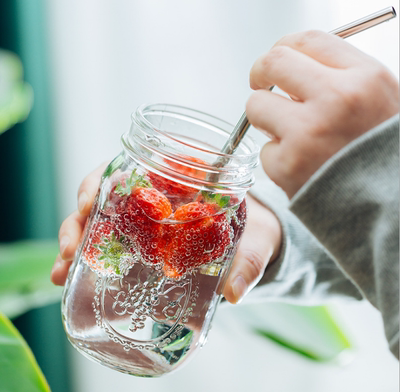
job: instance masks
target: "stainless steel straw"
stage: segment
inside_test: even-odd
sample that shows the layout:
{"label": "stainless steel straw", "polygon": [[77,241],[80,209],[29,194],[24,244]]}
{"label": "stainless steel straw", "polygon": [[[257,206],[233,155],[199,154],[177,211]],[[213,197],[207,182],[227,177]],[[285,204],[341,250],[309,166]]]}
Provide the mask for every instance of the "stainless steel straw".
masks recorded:
{"label": "stainless steel straw", "polygon": [[[330,33],[338,36],[342,38],[346,38],[360,32],[396,17],[396,10],[392,7],[388,7],[365,17],[343,26],[330,32]],[[243,138],[250,125],[245,112],[244,112],[220,152],[223,154],[233,154]],[[215,161],[214,166],[221,167],[227,163],[227,157],[221,156]],[[268,90],[273,91],[274,85]]]}

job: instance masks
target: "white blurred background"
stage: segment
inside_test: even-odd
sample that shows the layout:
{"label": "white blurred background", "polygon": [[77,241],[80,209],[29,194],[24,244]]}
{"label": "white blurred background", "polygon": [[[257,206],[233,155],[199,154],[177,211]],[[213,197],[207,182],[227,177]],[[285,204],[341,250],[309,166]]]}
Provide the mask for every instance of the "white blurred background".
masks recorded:
{"label": "white blurred background", "polygon": [[[119,138],[130,126],[130,115],[140,104],[161,102],[179,104],[207,112],[233,123],[238,120],[251,93],[248,84],[249,70],[258,56],[265,52],[283,35],[301,30],[314,29],[329,31],[387,6],[399,7],[398,1],[374,0],[212,0],[193,1],[131,0],[47,0],[47,14],[49,22],[51,62],[56,129],[56,149],[61,220],[76,208],[76,192],[83,177],[101,163],[114,157],[121,150]],[[335,314],[358,348],[352,361],[346,364],[324,364],[314,363],[258,337],[246,330],[233,306],[222,306],[217,313],[208,343],[191,363],[178,372],[160,379],[142,379],[118,373],[87,360],[71,348],[70,359],[74,374],[74,392],[126,391],[240,391],[244,390],[329,392],[334,391],[398,391],[398,363],[388,351],[379,314],[367,303],[335,304]],[[352,37],[348,41],[388,66],[399,77],[399,23],[396,19]],[[261,144],[267,139],[252,128],[251,133]],[[259,168],[256,175],[263,175]]]}

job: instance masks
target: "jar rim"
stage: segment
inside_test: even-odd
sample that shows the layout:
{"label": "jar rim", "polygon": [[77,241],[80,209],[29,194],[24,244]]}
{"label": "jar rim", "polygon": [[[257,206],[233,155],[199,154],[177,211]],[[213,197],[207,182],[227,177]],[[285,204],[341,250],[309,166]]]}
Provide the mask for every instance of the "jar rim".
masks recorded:
{"label": "jar rim", "polygon": [[[242,140],[235,154],[221,154],[219,144],[225,144],[234,126],[219,118],[197,110],[173,104],[145,104],[138,107],[132,115],[132,123],[130,131],[123,135],[121,140],[126,152],[136,161],[155,173],[182,184],[200,189],[211,189],[220,193],[228,191],[232,193],[250,188],[254,183],[255,179],[252,169],[258,165],[260,148],[248,134]],[[187,168],[182,170],[176,167]]]}
{"label": "jar rim", "polygon": [[[244,157],[247,161],[252,157],[257,158],[261,148],[255,142],[248,134],[244,136],[242,143],[250,143],[253,150],[253,152],[249,154],[226,154],[218,151],[214,151],[191,145],[171,136],[168,132],[164,132],[156,127],[146,118],[145,114],[149,113],[155,109],[158,111],[163,111],[178,114],[166,109],[172,109],[189,113],[182,115],[195,119],[194,115],[199,115],[220,123],[225,125],[225,126],[233,129],[234,125],[217,117],[196,109],[192,109],[184,106],[172,104],[157,103],[155,104],[143,104],[138,107],[136,111],[131,114],[132,121],[138,122],[143,126],[154,131],[175,142],[213,155],[216,157],[228,158],[233,157],[240,160]],[[192,116],[187,115],[192,113]],[[203,122],[205,121],[199,120]]]}

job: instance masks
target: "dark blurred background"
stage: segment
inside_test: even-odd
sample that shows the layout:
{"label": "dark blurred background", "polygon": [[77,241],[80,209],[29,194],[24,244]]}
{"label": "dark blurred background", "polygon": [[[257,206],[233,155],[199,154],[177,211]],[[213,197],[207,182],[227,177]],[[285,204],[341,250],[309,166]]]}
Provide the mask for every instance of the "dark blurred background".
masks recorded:
{"label": "dark blurred background", "polygon": [[[56,239],[59,224],[57,198],[54,141],[54,126],[52,104],[53,100],[49,76],[50,68],[48,58],[48,32],[46,28],[46,20],[45,3],[40,0],[19,1],[9,0],[1,0],[0,5],[0,49],[11,51],[19,56],[23,64],[25,81],[32,86],[34,93],[34,104],[28,117],[24,122],[16,124],[0,137],[0,165],[3,169],[2,173],[0,199],[0,241],[5,243],[28,239]],[[14,324],[24,336],[34,353],[53,391],[70,392],[69,373],[66,346],[68,344],[62,327],[59,301],[57,303],[31,310],[13,320]]]}

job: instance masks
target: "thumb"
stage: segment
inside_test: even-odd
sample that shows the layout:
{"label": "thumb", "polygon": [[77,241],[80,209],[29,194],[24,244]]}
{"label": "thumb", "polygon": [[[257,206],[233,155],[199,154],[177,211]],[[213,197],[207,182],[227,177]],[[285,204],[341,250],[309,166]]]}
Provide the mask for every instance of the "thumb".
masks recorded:
{"label": "thumb", "polygon": [[256,250],[246,249],[242,251],[238,251],[231,270],[226,282],[223,293],[225,298],[231,303],[234,304],[239,303],[244,296],[258,283],[262,276],[269,261],[269,256],[264,257],[260,255]]}
{"label": "thumb", "polygon": [[247,197],[248,213],[247,225],[243,235],[223,290],[223,294],[226,300],[234,304],[238,303],[259,281],[263,275],[268,263],[277,257],[280,249],[282,234],[280,223],[276,216],[269,210],[254,199],[250,197]]}

